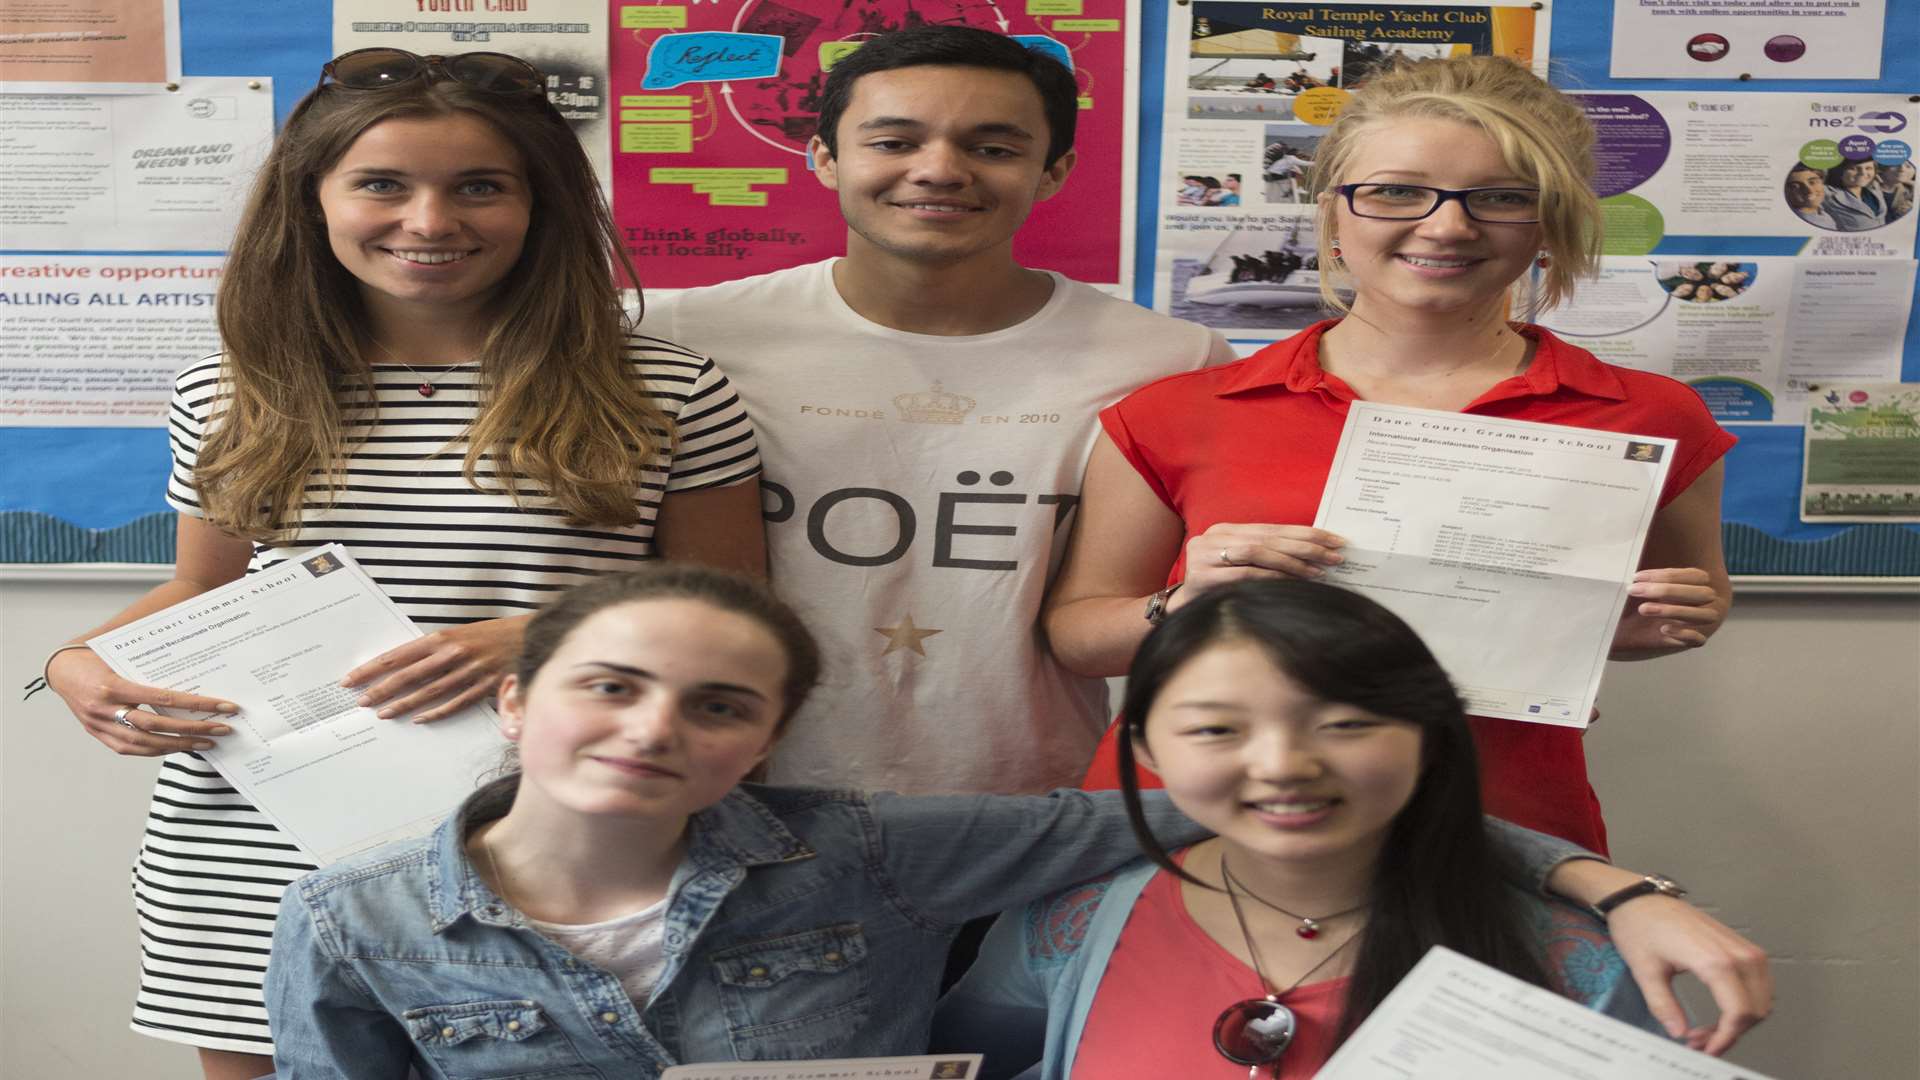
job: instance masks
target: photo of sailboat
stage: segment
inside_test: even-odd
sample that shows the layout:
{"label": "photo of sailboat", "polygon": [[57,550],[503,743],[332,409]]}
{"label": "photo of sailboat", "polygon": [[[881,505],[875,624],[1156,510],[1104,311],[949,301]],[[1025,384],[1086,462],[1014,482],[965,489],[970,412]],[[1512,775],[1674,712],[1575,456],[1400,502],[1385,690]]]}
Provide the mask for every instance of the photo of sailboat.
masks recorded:
{"label": "photo of sailboat", "polygon": [[1318,256],[1311,241],[1311,223],[1302,217],[1285,233],[1240,229],[1232,230],[1186,277],[1183,290],[1176,290],[1176,301],[1209,306],[1239,305],[1274,308],[1319,307],[1322,301]]}
{"label": "photo of sailboat", "polygon": [[1312,218],[1304,214],[1285,217],[1255,217],[1249,224],[1223,226],[1218,230],[1186,231],[1180,251],[1167,252],[1161,265],[1169,314],[1214,328],[1237,340],[1282,337],[1330,315],[1324,303]]}

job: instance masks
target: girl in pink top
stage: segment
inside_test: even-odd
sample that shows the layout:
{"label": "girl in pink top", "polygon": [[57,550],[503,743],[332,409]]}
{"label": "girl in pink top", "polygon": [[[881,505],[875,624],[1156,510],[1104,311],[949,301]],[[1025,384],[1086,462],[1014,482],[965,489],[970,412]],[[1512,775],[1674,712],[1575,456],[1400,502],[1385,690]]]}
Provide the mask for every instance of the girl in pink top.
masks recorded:
{"label": "girl in pink top", "polygon": [[[1473,743],[1459,697],[1426,646],[1404,622],[1365,596],[1315,582],[1265,581],[1234,583],[1201,595],[1147,638],[1132,667],[1121,715],[1121,776],[1145,860],[1010,914],[990,934],[978,962],[940,1008],[935,1047],[985,1051],[988,1075],[1061,1080],[1121,1077],[1310,1078],[1430,948],[1439,944],[1648,1030],[1661,1028],[1594,914],[1515,889],[1482,819]],[[1144,829],[1135,761],[1155,767],[1176,807],[1215,836],[1172,856]],[[1669,1026],[1696,1046],[1723,1051],[1754,1016],[1726,1028]],[[1612,908],[1651,915],[1679,901],[1642,895]],[[1020,1072],[1043,1052],[1039,1073]]]}

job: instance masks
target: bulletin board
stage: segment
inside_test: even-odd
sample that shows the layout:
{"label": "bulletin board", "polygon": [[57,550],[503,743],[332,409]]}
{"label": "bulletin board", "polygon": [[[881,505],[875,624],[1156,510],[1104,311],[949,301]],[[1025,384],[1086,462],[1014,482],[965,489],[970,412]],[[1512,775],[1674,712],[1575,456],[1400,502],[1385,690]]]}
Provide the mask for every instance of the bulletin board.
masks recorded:
{"label": "bulletin board", "polygon": [[[0,564],[169,563],[173,554],[173,515],[161,499],[169,458],[164,428],[0,428]],[[1802,432],[1797,426],[1736,425],[1741,440],[1726,459],[1725,536],[1729,568],[1737,575],[1832,577],[1920,576],[1920,527],[1893,525],[1806,525],[1797,520]],[[180,0],[184,74],[272,77],[277,118],[314,84],[319,67],[331,56],[331,12],[328,3],[279,5],[269,20],[241,0]],[[1888,0],[1882,77],[1874,81],[1610,80],[1611,6],[1604,0],[1559,0],[1552,23],[1551,57],[1557,83],[1581,89],[1920,93],[1920,0]],[[1141,4],[1140,115],[1135,300],[1150,304],[1159,184],[1166,0]],[[1714,256],[1760,254],[1737,237],[1687,237],[1687,253]],[[1909,321],[1902,380],[1920,383],[1920,317]]]}
{"label": "bulletin board", "polygon": [[[1808,525],[1798,515],[1804,431],[1799,426],[1731,425],[1740,440],[1727,457],[1725,493],[1723,499],[1723,536],[1729,568],[1735,575],[1920,575],[1920,527],[1897,525]],[[1570,17],[1576,7],[1608,8],[1599,2],[1564,4],[1554,26],[1555,82],[1586,89],[1692,90],[1789,92],[1807,91],[1920,93],[1920,1],[1888,0],[1881,79],[1840,81],[1614,80],[1607,77],[1612,46],[1612,19],[1603,9],[1588,17]],[[1903,351],[1902,382],[1920,381],[1920,318],[1910,319]],[[1685,246],[1703,255],[1758,253],[1735,238],[1688,239]]]}

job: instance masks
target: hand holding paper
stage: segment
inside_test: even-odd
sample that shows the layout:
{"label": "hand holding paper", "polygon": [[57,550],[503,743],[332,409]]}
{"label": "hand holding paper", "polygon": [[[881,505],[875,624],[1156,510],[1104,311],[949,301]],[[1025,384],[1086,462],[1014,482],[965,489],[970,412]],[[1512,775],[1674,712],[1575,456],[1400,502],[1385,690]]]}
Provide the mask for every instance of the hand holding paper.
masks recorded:
{"label": "hand holding paper", "polygon": [[[1318,578],[1325,573],[1323,567],[1336,565],[1343,560],[1337,549],[1346,544],[1343,538],[1316,528],[1292,525],[1217,523],[1187,542],[1185,547],[1183,591],[1197,592],[1234,581],[1268,577]],[[1186,601],[1177,593],[1169,610]]]}
{"label": "hand holding paper", "polygon": [[[1647,540],[1674,445],[1671,440],[1359,401],[1350,408],[1315,523],[1347,538],[1343,559],[1326,580],[1368,594],[1420,631],[1476,715],[1584,727]],[[1700,590],[1702,571],[1660,571],[1644,601],[1660,618],[1635,613],[1631,620],[1668,651],[1705,638],[1702,625],[1719,620],[1712,589]]]}
{"label": "hand holding paper", "polygon": [[148,686],[120,677],[103,659],[84,648],[60,652],[47,665],[48,687],[64,700],[88,734],[115,753],[125,756],[159,757],[189,749],[206,750],[214,747],[209,738],[230,734],[231,728],[218,721],[169,716],[152,711],[159,708],[208,714],[225,714],[237,711],[237,706],[220,699]]}
{"label": "hand holding paper", "polygon": [[1616,629],[1611,654],[1612,659],[1636,659],[1704,645],[1725,618],[1728,600],[1714,588],[1709,572],[1699,568],[1668,568],[1639,570],[1628,590],[1629,604]]}
{"label": "hand holding paper", "polygon": [[421,635],[341,547],[332,544],[237,580],[93,638],[87,643],[126,680],[167,688],[168,709],[225,700],[240,707],[224,720],[233,730],[202,752],[239,793],[282,829],[303,852],[323,864],[384,842],[425,832],[472,791],[503,745],[488,709],[476,707],[431,728],[381,722],[340,685],[341,673],[375,654],[392,654]]}
{"label": "hand holding paper", "polygon": [[1403,1077],[1425,1080],[1765,1080],[1753,1070],[1725,1063],[1632,1026],[1441,947],[1433,948],[1330,1059],[1318,1080],[1379,1080]]}
{"label": "hand holding paper", "polygon": [[487,620],[445,629],[415,639],[379,655],[350,671],[340,683],[345,688],[363,690],[356,704],[378,709],[377,716],[390,720],[420,709],[410,719],[415,723],[428,723],[453,715],[465,707],[482,702],[492,695],[520,652],[529,615]]}

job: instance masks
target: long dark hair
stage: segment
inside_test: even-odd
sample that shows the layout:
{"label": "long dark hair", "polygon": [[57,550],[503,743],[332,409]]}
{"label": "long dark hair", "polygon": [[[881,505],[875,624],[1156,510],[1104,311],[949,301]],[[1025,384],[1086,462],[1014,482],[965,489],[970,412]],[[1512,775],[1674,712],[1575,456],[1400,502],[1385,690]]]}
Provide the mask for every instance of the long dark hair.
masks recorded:
{"label": "long dark hair", "polygon": [[1173,613],[1145,639],[1131,666],[1121,712],[1124,734],[1117,743],[1121,784],[1136,836],[1149,860],[1185,879],[1206,886],[1184,872],[1152,836],[1141,808],[1134,740],[1144,740],[1148,712],[1170,677],[1201,652],[1218,644],[1248,642],[1260,647],[1280,670],[1315,697],[1414,725],[1422,735],[1422,772],[1408,803],[1395,818],[1375,869],[1370,896],[1372,908],[1357,954],[1337,1038],[1343,1042],[1433,945],[1442,945],[1539,986],[1549,986],[1545,969],[1523,929],[1526,918],[1507,884],[1513,869],[1488,838],[1481,807],[1476,756],[1462,704],[1446,673],[1416,633],[1394,614],[1358,593],[1312,581],[1246,581],[1210,590]]}

